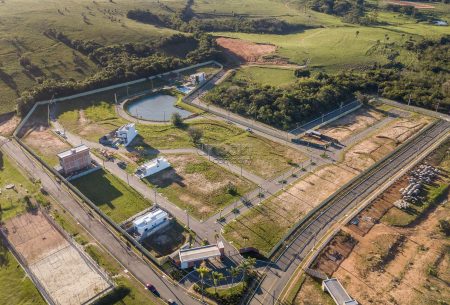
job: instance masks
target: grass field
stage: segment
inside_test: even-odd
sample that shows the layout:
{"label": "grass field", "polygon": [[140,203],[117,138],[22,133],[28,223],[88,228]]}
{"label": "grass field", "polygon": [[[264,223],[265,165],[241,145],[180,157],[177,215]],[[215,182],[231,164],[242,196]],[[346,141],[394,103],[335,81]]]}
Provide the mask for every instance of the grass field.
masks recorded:
{"label": "grass field", "polygon": [[[162,1],[145,1],[141,0],[123,1],[112,1],[102,0],[93,2],[88,0],[76,1],[63,0],[56,2],[49,0],[36,2],[32,0],[23,0],[19,1],[3,1],[0,5],[0,17],[2,21],[0,25],[0,68],[3,81],[0,80],[0,92],[2,96],[1,112],[13,111],[17,93],[35,83],[35,77],[29,76],[23,72],[19,62],[19,57],[28,57],[32,63],[38,66],[46,77],[58,79],[81,79],[97,70],[96,65],[84,55],[70,48],[43,35],[43,32],[49,28],[54,28],[65,33],[70,39],[93,40],[103,45],[128,42],[150,42],[177,32],[172,30],[139,23],[126,18],[126,13],[129,9],[138,8],[149,9],[153,12],[168,12],[161,4],[166,4],[172,8],[181,8],[185,1],[178,0]],[[78,59],[82,61],[82,65],[77,64]]]}
{"label": "grass field", "polygon": [[250,67],[242,67],[238,70],[233,78],[237,80],[245,80],[261,84],[266,85],[280,86],[287,85],[294,82],[296,78],[292,69],[282,69],[266,67],[248,66]]}
{"label": "grass field", "polygon": [[72,181],[72,184],[80,190],[85,195],[90,199],[107,215],[113,220],[119,223],[124,221],[136,214],[151,206],[151,202],[143,198],[133,189],[111,174],[102,170],[98,170],[98,171]]}
{"label": "grass field", "polygon": [[0,304],[17,305],[44,305],[46,303],[32,282],[27,276],[15,258],[2,243],[2,239],[0,239]]}
{"label": "grass field", "polygon": [[[450,27],[440,27],[424,24],[418,24],[409,19],[405,23],[393,26],[367,27],[352,25],[338,26],[306,30],[300,33],[285,35],[251,34],[226,32],[222,33],[213,33],[216,35],[242,39],[258,43],[267,43],[276,45],[278,48],[276,52],[279,56],[284,57],[295,63],[302,64],[309,59],[311,67],[334,72],[342,69],[357,68],[361,69],[376,62],[385,64],[386,58],[381,48],[376,48],[377,40],[382,44],[386,42],[385,35],[389,36],[389,42],[394,42],[398,45],[404,42],[410,35],[417,39],[425,37],[438,37],[444,34],[450,34]],[[405,52],[401,52],[400,57],[407,65],[414,59],[415,55]]]}
{"label": "grass field", "polygon": [[[25,199],[26,196],[32,197],[34,196],[38,196],[38,191],[39,187],[26,178],[24,174],[20,171],[14,163],[0,151],[0,185],[1,189],[0,200],[1,205],[0,218],[4,221],[26,210],[27,206]],[[6,189],[7,184],[14,184],[15,188],[13,189]]]}
{"label": "grass field", "polygon": [[[237,200],[243,195],[255,187],[253,183],[238,176],[209,161],[205,158],[194,154],[189,155],[184,154],[182,155],[167,155],[166,157],[171,164],[173,168],[147,178],[145,181],[149,183],[170,200],[181,208],[187,210],[195,217],[199,219],[204,219],[216,213],[220,209]],[[234,192],[228,191],[228,184],[232,184],[235,188]]]}

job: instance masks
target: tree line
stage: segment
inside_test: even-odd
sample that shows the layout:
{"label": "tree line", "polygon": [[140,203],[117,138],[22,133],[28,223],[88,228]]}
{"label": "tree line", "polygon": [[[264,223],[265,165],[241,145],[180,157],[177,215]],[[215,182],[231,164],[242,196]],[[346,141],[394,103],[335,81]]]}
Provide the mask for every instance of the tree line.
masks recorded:
{"label": "tree line", "polygon": [[[22,92],[20,96],[17,100],[17,111],[19,115],[26,113],[37,101],[46,100],[53,98],[67,96],[99,88],[158,74],[181,68],[190,65],[214,59],[220,59],[221,53],[218,49],[215,41],[213,37],[207,34],[201,33],[196,33],[191,37],[186,39],[194,39],[196,44],[196,48],[186,54],[185,58],[180,58],[163,54],[154,46],[149,46],[138,44],[127,44],[102,47],[96,47],[86,53],[91,58],[98,63],[101,68],[98,72],[79,81],[46,79],[39,84]],[[171,43],[185,39],[177,35],[178,36],[166,40],[162,40],[158,47],[160,47],[167,43]]]}
{"label": "tree line", "polygon": [[143,23],[150,24],[157,26],[170,28],[184,32],[210,32],[225,31],[251,33],[282,34],[303,30],[310,27],[305,25],[297,24],[293,24],[274,18],[260,18],[252,19],[241,17],[220,18],[212,19],[204,19],[196,18],[190,10],[189,14],[185,12],[184,13],[165,15],[158,15],[153,13],[148,10],[136,9],[132,9],[127,12],[127,18]]}

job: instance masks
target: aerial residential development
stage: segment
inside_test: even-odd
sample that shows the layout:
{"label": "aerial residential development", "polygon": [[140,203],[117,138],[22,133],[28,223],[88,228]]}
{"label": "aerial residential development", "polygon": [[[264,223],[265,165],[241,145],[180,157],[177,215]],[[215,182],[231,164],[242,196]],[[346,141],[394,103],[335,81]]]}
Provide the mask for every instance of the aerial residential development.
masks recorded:
{"label": "aerial residential development", "polygon": [[409,305],[450,304],[450,193],[450,5],[447,1],[297,0],[84,0],[66,1],[0,0],[0,305],[44,304],[57,305],[149,304],[210,305],[347,305],[368,304]]}

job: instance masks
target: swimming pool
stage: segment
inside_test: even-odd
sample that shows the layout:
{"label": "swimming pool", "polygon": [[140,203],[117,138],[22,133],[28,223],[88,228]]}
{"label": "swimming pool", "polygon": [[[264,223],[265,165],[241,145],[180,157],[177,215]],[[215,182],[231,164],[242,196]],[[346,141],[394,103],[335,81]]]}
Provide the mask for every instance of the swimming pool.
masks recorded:
{"label": "swimming pool", "polygon": [[184,86],[186,85],[179,85],[181,86],[177,86],[176,89],[180,92],[184,94],[187,94],[191,92],[194,88],[195,87]]}
{"label": "swimming pool", "polygon": [[157,121],[169,121],[173,113],[179,113],[183,119],[191,115],[192,113],[183,109],[176,107],[177,97],[170,95],[162,93],[158,93],[153,95],[145,96],[141,97],[133,101],[131,101],[125,105],[126,109],[132,116],[146,120]]}

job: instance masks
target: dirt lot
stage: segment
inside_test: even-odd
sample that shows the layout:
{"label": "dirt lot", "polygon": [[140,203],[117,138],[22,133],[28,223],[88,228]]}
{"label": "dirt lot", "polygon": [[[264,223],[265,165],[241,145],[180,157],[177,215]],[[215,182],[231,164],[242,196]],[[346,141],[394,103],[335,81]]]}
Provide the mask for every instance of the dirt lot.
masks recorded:
{"label": "dirt lot", "polygon": [[39,211],[34,213],[27,213],[9,220],[5,224],[8,239],[15,248],[24,258],[31,271],[35,274],[41,284],[53,299],[59,304],[79,304],[87,301],[101,292],[110,287],[108,283],[93,264],[89,263],[85,255],[82,254],[63,237],[48,221]]}
{"label": "dirt lot", "polygon": [[237,57],[240,61],[251,62],[264,62],[263,56],[271,54],[275,52],[277,48],[276,46],[268,44],[259,44],[243,40],[223,37],[216,38],[218,44],[228,52],[232,56]]}
{"label": "dirt lot", "polygon": [[[215,212],[220,208],[229,204],[253,188],[252,183],[226,171],[221,167],[196,154],[173,154],[165,156],[173,167],[156,175],[149,177],[148,181],[170,200],[184,209],[190,210],[191,214],[199,218],[203,218],[209,216]],[[229,194],[226,189],[229,183],[236,187],[236,194]]]}
{"label": "dirt lot", "polygon": [[14,115],[6,114],[1,116],[0,117],[0,135],[4,136],[8,136],[12,135],[13,132],[19,123],[20,122],[20,118]]}
{"label": "dirt lot", "polygon": [[355,134],[358,133],[380,121],[384,116],[384,114],[374,109],[370,109],[365,107],[363,107],[349,114],[342,117],[337,120],[318,129],[317,131],[325,135],[335,139],[341,142],[346,139]]}
{"label": "dirt lot", "polygon": [[153,253],[156,257],[160,257],[168,255],[172,253],[177,250],[187,242],[188,238],[188,234],[186,230],[180,224],[174,221],[167,226],[157,231],[157,233],[151,235],[142,242],[145,248]]}
{"label": "dirt lot", "polygon": [[422,3],[406,1],[390,0],[391,1],[386,1],[386,3],[391,4],[393,4],[401,6],[412,6],[417,9],[433,9],[435,8],[433,5]]}
{"label": "dirt lot", "polygon": [[360,171],[364,170],[391,152],[399,145],[416,133],[430,122],[430,118],[420,117],[412,117],[408,118],[402,118],[396,119],[377,131],[369,137],[353,146],[347,149],[344,159],[344,164],[356,170]]}

